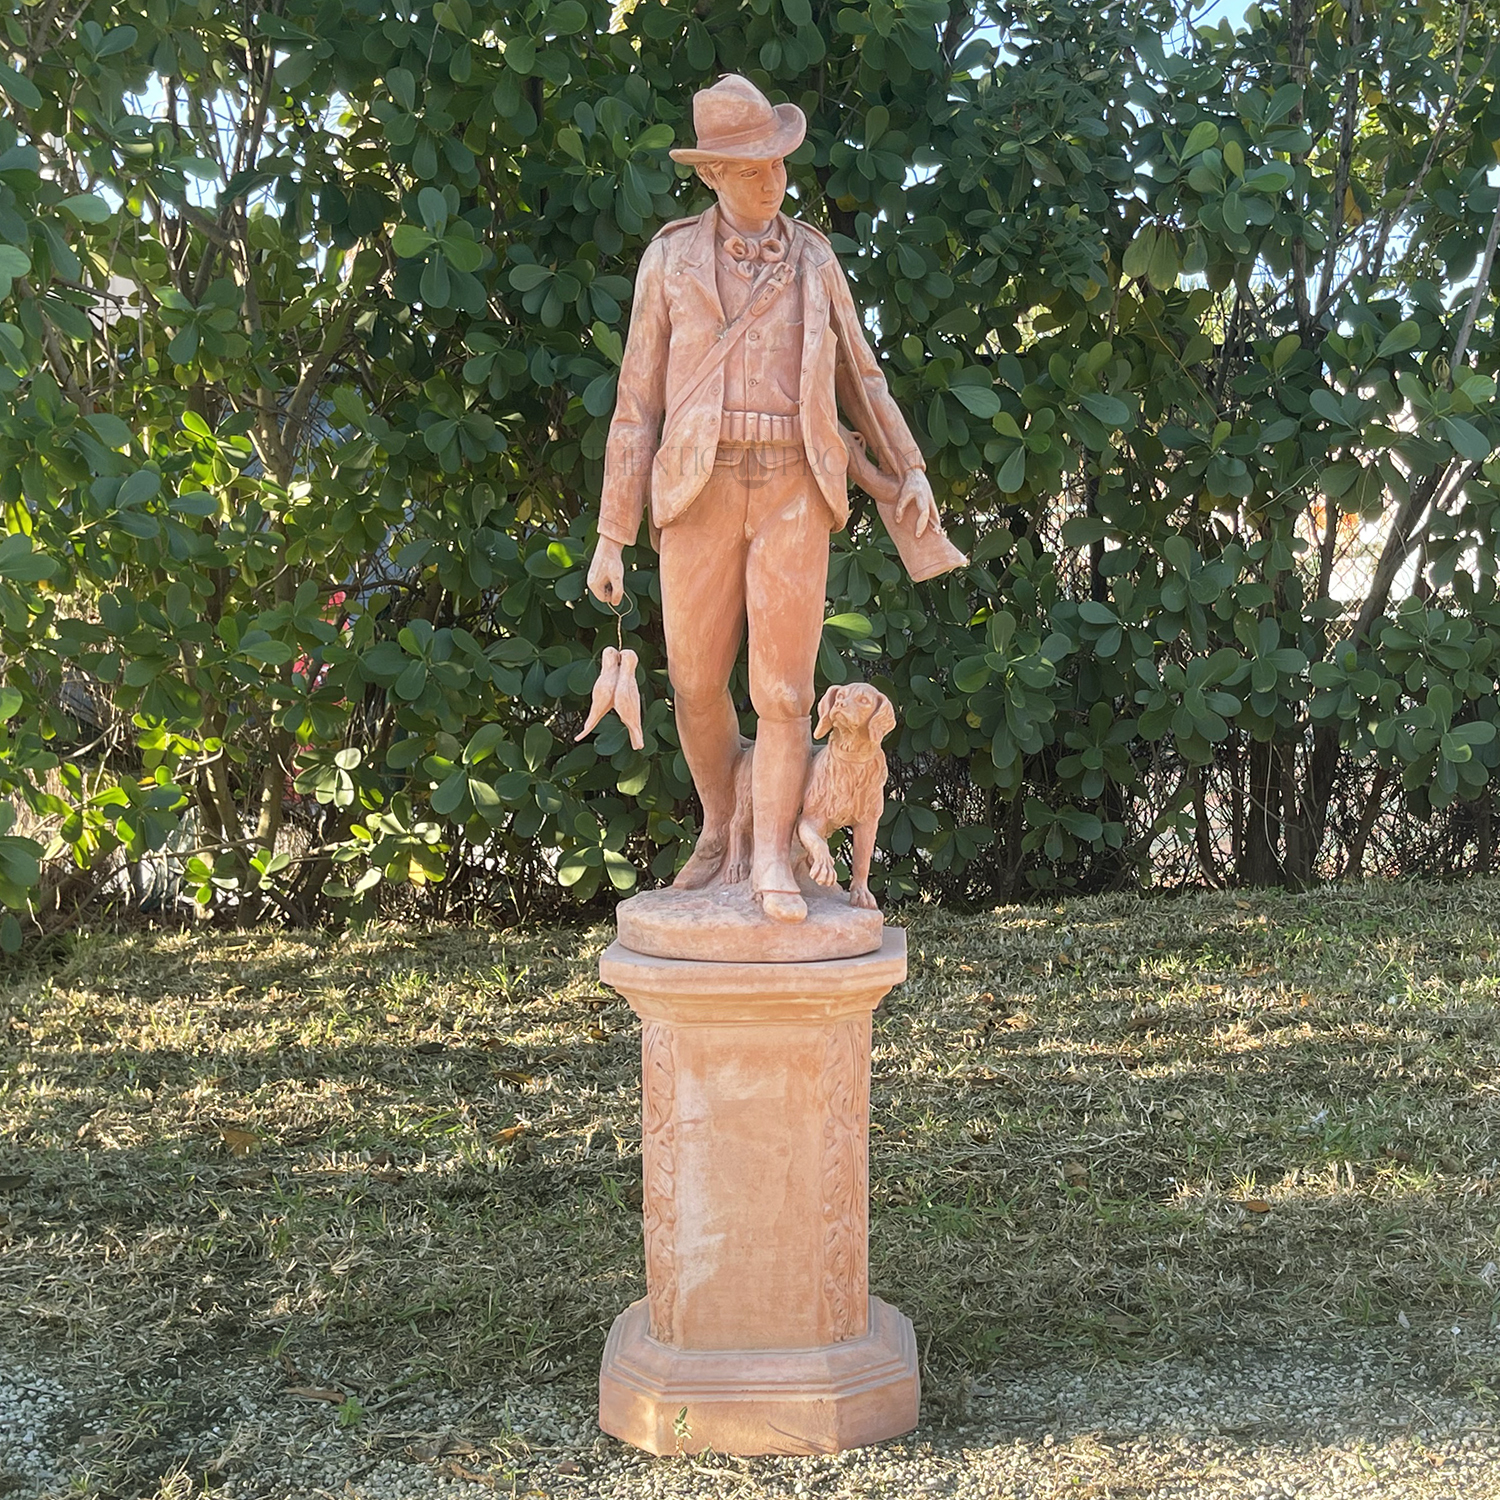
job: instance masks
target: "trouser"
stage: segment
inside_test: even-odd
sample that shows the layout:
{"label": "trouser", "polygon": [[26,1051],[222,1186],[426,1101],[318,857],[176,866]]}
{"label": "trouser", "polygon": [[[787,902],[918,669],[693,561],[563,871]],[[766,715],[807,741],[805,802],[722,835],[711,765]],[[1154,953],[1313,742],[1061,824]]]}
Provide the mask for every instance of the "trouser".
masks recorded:
{"label": "trouser", "polygon": [[[720,446],[710,478],[684,514],[661,529],[658,542],[665,637],[680,739],[705,811],[705,835],[726,829],[733,810],[733,770],[740,739],[728,683],[742,642],[748,632],[750,697],[759,722],[755,771],[756,869],[762,877],[785,821],[787,841],[800,792],[810,746],[809,721],[814,698],[814,672],[824,613],[832,514],[800,446]],[[787,789],[796,775],[795,798]]]}

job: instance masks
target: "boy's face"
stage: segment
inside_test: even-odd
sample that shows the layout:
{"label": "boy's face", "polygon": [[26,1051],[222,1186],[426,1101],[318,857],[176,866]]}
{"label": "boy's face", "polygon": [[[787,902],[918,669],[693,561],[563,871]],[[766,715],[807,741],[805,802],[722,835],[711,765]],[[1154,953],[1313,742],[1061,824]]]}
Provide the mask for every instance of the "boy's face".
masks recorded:
{"label": "boy's face", "polygon": [[755,221],[772,219],[780,209],[786,193],[787,177],[784,160],[775,159],[763,161],[723,161],[715,164],[709,181],[724,209],[735,219]]}

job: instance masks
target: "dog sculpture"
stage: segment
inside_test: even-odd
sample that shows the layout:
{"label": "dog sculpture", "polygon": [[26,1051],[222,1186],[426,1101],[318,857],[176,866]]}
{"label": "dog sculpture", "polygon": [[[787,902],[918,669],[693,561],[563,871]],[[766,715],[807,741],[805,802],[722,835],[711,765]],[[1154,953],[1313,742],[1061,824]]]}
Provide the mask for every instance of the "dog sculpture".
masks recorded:
{"label": "dog sculpture", "polygon": [[[828,743],[813,750],[794,836],[792,853],[794,872],[822,886],[837,887],[836,867],[827,842],[830,834],[845,826],[852,829],[850,905],[873,910],[877,905],[868,885],[871,860],[883,807],[887,765],[881,743],[897,722],[890,700],[872,685],[858,682],[828,688],[819,704],[814,738],[828,737]],[[726,884],[748,879],[752,842],[753,812],[751,798],[754,741],[743,739],[735,776],[736,803],[723,875]]]}

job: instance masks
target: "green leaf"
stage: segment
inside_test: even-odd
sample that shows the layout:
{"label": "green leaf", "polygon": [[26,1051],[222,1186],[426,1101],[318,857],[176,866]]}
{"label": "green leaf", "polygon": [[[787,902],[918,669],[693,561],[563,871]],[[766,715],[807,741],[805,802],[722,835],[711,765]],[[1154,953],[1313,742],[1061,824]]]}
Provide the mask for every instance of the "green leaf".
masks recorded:
{"label": "green leaf", "polygon": [[553,736],[545,724],[533,723],[526,728],[523,739],[523,754],[527,767],[534,772],[544,765],[552,750],[554,742]]}
{"label": "green leaf", "polygon": [[634,142],[633,151],[642,154],[658,152],[671,147],[675,139],[675,131],[673,126],[663,123],[648,126]]}
{"label": "green leaf", "polygon": [[478,242],[451,235],[442,240],[442,252],[453,268],[466,274],[471,274],[479,269],[484,260],[484,249]]}
{"label": "green leaf", "polygon": [[153,470],[143,469],[135,472],[122,483],[116,497],[116,506],[121,509],[138,506],[148,502],[156,496],[160,489],[160,475]]}
{"label": "green leaf", "polygon": [[444,28],[467,37],[472,33],[473,15],[469,0],[439,0],[434,6],[433,14],[435,21]]}
{"label": "green leaf", "polygon": [[1492,743],[1496,738],[1496,726],[1492,722],[1480,720],[1454,725],[1449,732],[1449,737],[1455,741],[1472,746],[1482,746]]}
{"label": "green leaf", "polygon": [[199,326],[195,323],[188,323],[173,336],[168,345],[168,353],[174,364],[185,364],[192,359],[197,352],[200,344],[201,334]]}
{"label": "green leaf", "polygon": [[1062,530],[1062,538],[1065,545],[1071,548],[1083,548],[1103,539],[1109,534],[1109,527],[1103,519],[1096,516],[1079,515],[1070,517],[1064,524]]}
{"label": "green leaf", "polygon": [[1489,440],[1470,422],[1461,417],[1445,416],[1437,418],[1437,425],[1459,455],[1473,463],[1483,463],[1492,455],[1493,447]]}
{"label": "green leaf", "polygon": [[57,568],[55,561],[40,551],[33,551],[30,538],[20,534],[11,534],[0,542],[0,577],[15,583],[36,583],[51,577]]}
{"label": "green leaf", "polygon": [[1210,121],[1200,121],[1194,125],[1190,131],[1183,149],[1183,160],[1197,155],[1217,143],[1219,136],[1218,126]]}
{"label": "green leaf", "polygon": [[477,765],[492,755],[500,744],[504,743],[507,737],[506,730],[502,723],[492,722],[484,725],[473,735],[463,753],[463,760],[466,765]]}
{"label": "green leaf", "polygon": [[1421,336],[1420,326],[1413,318],[1403,321],[1385,335],[1377,349],[1377,357],[1384,358],[1405,352],[1417,346]]}
{"label": "green leaf", "polygon": [[220,504],[217,498],[210,493],[201,491],[186,492],[169,499],[168,506],[174,513],[203,518],[217,515],[220,510]]}
{"label": "green leaf", "polygon": [[100,224],[112,218],[113,211],[103,198],[91,193],[72,195],[62,200],[58,205],[59,209],[80,223],[91,224]]}
{"label": "green leaf", "polygon": [[531,264],[523,264],[513,267],[509,275],[510,284],[516,290],[523,293],[533,290],[553,278],[553,272],[545,266]]}
{"label": "green leaf", "polygon": [[1342,460],[1326,466],[1318,477],[1318,484],[1323,494],[1332,499],[1340,498],[1349,491],[1364,470],[1364,465],[1354,460]]}
{"label": "green leaf", "polygon": [[136,28],[130,25],[122,25],[111,29],[94,55],[101,60],[127,51],[137,43],[139,33]]}
{"label": "green leaf", "polygon": [[456,767],[432,793],[430,800],[430,804],[434,812],[445,817],[452,816],[462,804],[468,793],[468,777],[466,771]]}
{"label": "green leaf", "polygon": [[440,190],[432,186],[425,186],[418,193],[418,207],[424,226],[433,237],[441,238],[447,225],[449,215],[447,200]]}
{"label": "green leaf", "polygon": [[637,871],[623,855],[607,848],[603,850],[604,867],[611,884],[616,890],[623,891],[632,889],[636,886],[638,878]]}
{"label": "green leaf", "polygon": [[998,415],[1001,409],[1001,403],[998,394],[990,387],[966,384],[959,384],[951,387],[951,392],[970,413],[979,418],[987,421]]}
{"label": "green leaf", "polygon": [[508,67],[518,74],[528,76],[534,71],[536,60],[536,42],[529,36],[519,36],[508,39],[504,46],[504,60]]}
{"label": "green leaf", "polygon": [[1174,286],[1180,271],[1180,264],[1175,233],[1167,229],[1161,229],[1157,234],[1147,266],[1147,276],[1151,285],[1160,291]]}
{"label": "green leaf", "polygon": [[310,48],[301,48],[291,52],[275,69],[275,77],[279,87],[290,92],[299,88],[310,78],[317,61],[316,53]]}
{"label": "green leaf", "polygon": [[1024,446],[1018,446],[1009,453],[1003,462],[996,476],[996,483],[1003,492],[1009,494],[1018,492],[1024,486],[1026,474],[1026,450]]}
{"label": "green leaf", "polygon": [[586,411],[593,417],[603,417],[609,414],[615,403],[617,377],[617,371],[609,371],[590,382],[583,394],[583,403]]}
{"label": "green leaf", "polygon": [[1114,428],[1124,428],[1131,423],[1131,411],[1124,401],[1111,395],[1098,391],[1083,393],[1080,397],[1080,402],[1090,413],[1107,426]]}
{"label": "green leaf", "polygon": [[396,680],[393,690],[398,697],[410,702],[420,697],[427,684],[427,667],[423,661],[417,660],[409,663]]}
{"label": "green leaf", "polygon": [[1291,186],[1295,179],[1294,169],[1286,162],[1272,161],[1261,166],[1243,177],[1243,190],[1268,195],[1278,195]]}
{"label": "green leaf", "polygon": [[987,684],[993,672],[986,655],[978,655],[969,657],[959,662],[952,672],[952,682],[955,689],[963,693],[975,693]]}
{"label": "green leaf", "polygon": [[1342,404],[1336,395],[1325,388],[1316,388],[1309,394],[1308,403],[1312,410],[1327,421],[1339,427],[1348,427]]}
{"label": "green leaf", "polygon": [[449,304],[452,287],[451,279],[446,262],[438,257],[428,261],[423,270],[420,283],[421,298],[425,305],[434,308],[443,308]]}
{"label": "green leaf", "polygon": [[402,224],[395,227],[391,235],[392,248],[399,257],[412,258],[424,254],[435,243],[434,236],[412,224]]}
{"label": "green leaf", "polygon": [[1147,225],[1140,229],[1123,256],[1121,266],[1123,274],[1131,279],[1140,279],[1146,276],[1156,248],[1157,232],[1155,226]]}
{"label": "green leaf", "polygon": [[32,839],[15,836],[0,837],[0,885],[6,882],[23,890],[36,885],[40,881],[42,847]]}
{"label": "green leaf", "polygon": [[623,358],[623,341],[618,330],[609,327],[600,320],[595,320],[591,327],[590,336],[595,348],[614,364],[619,365]]}
{"label": "green leaf", "polygon": [[38,109],[42,106],[42,95],[31,80],[8,66],[0,65],[0,90],[21,107],[29,110]]}
{"label": "green leaf", "polygon": [[293,660],[297,653],[291,645],[284,641],[273,638],[254,639],[248,636],[241,644],[242,654],[265,665],[277,666],[284,665]]}
{"label": "green leaf", "polygon": [[856,638],[869,637],[873,632],[873,625],[866,615],[855,612],[847,612],[828,617],[824,622],[825,627]]}

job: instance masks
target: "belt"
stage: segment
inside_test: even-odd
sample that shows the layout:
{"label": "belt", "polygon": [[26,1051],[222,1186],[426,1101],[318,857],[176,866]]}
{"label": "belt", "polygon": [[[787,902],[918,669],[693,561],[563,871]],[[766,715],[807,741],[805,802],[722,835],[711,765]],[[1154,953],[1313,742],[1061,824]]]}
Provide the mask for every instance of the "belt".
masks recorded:
{"label": "belt", "polygon": [[793,446],[802,443],[802,426],[799,414],[781,415],[749,411],[727,410],[723,413],[720,432],[720,443],[735,444]]}

